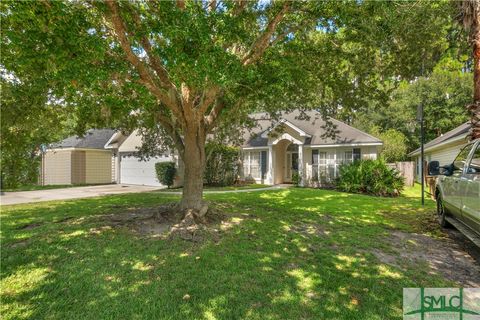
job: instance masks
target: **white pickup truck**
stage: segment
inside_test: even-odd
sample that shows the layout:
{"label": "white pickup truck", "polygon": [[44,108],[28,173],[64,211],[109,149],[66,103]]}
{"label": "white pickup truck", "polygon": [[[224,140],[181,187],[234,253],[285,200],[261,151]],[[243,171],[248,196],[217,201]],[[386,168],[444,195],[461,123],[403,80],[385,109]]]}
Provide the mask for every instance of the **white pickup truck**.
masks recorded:
{"label": "white pickup truck", "polygon": [[[445,166],[439,168],[435,194],[437,205],[437,211],[439,222],[444,228],[452,225],[473,241],[476,245],[480,247],[480,138],[476,140],[466,145],[457,156],[452,164]],[[432,169],[436,165],[432,163]]]}

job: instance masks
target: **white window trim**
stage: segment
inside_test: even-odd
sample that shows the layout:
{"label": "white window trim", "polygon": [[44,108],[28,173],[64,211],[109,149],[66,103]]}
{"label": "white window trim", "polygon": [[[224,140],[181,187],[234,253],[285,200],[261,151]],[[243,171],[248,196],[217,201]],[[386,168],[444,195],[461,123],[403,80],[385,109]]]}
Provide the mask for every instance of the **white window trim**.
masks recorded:
{"label": "white window trim", "polygon": [[[267,151],[268,153],[268,148],[267,150],[263,149],[264,150],[250,150],[245,152],[244,160],[244,164],[243,168],[244,172],[243,171],[244,178],[250,176],[254,179],[256,180],[260,180],[262,179],[261,168],[261,152],[263,151]],[[258,176],[253,176],[252,173],[252,168],[253,160],[252,153],[254,153],[258,154]],[[245,170],[245,163],[247,164],[246,166],[247,170]],[[267,175],[268,173],[268,166],[267,168]]]}
{"label": "white window trim", "polygon": [[[311,150],[318,150],[318,162],[316,165],[312,162],[312,169],[315,165],[317,170],[318,173],[323,172],[329,173],[329,168],[333,166],[333,178],[337,178],[339,171],[339,166],[345,163],[349,163],[353,162],[354,153],[353,149],[341,150],[335,149],[328,151],[322,151],[322,148],[314,148]],[[337,153],[343,152],[343,157],[338,157]],[[347,152],[351,154],[349,160],[346,155]],[[360,159],[362,156],[362,151],[360,147]]]}

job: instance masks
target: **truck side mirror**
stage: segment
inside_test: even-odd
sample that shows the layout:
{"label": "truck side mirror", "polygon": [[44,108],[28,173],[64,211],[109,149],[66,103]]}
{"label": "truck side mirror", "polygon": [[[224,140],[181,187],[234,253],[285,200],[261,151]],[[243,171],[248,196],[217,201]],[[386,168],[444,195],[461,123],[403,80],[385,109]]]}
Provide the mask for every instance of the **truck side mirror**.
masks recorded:
{"label": "truck side mirror", "polygon": [[428,164],[428,175],[431,176],[435,176],[440,174],[440,170],[439,161],[430,161]]}
{"label": "truck side mirror", "polygon": [[447,176],[449,176],[453,174],[453,164],[448,165],[442,166],[440,168],[440,174]]}

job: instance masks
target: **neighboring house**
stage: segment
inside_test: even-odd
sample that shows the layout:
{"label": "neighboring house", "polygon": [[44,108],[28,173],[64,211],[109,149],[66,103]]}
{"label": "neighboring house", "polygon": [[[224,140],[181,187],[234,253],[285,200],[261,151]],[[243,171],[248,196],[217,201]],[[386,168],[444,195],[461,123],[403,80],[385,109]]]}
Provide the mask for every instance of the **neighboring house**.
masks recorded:
{"label": "neighboring house", "polygon": [[[158,180],[156,176],[155,163],[160,162],[167,162],[171,161],[177,163],[177,177],[173,186],[181,185],[182,181],[183,164],[178,159],[178,157],[167,151],[165,154],[143,160],[139,157],[138,153],[139,149],[142,145],[142,138],[138,130],[135,130],[134,132],[124,139],[118,148],[117,166],[118,170],[117,175],[119,178],[116,182],[123,184],[158,186],[163,186]],[[115,147],[115,140],[113,140],[106,144],[105,148]]]}
{"label": "neighboring house", "polygon": [[305,112],[307,119],[298,111],[283,114],[279,120],[271,120],[267,114],[261,113],[252,116],[258,125],[252,129],[245,132],[244,137],[245,142],[242,147],[243,159],[243,178],[249,178],[261,183],[270,184],[291,183],[295,173],[300,176],[302,184],[311,184],[318,180],[322,182],[331,182],[339,175],[339,166],[343,163],[347,163],[360,159],[376,159],[383,145],[382,141],[368,134],[332,118],[328,118],[334,127],[335,134],[334,138],[327,136],[327,125],[318,111],[309,111]]}
{"label": "neighboring house", "polygon": [[52,144],[42,155],[42,160],[40,176],[40,181],[42,185],[83,184],[102,184],[115,182],[114,165],[113,167],[115,150],[104,148],[105,144],[114,134],[115,130],[105,129],[93,129],[86,132],[85,137],[72,136],[58,143]]}
{"label": "neighboring house", "polygon": [[[467,137],[470,126],[469,121],[448,132],[432,140],[424,145],[424,158],[427,163],[431,161],[439,161],[440,166],[451,164],[463,146],[468,142]],[[420,147],[407,155],[415,161],[416,169],[416,177],[419,182],[421,179],[421,150]]]}

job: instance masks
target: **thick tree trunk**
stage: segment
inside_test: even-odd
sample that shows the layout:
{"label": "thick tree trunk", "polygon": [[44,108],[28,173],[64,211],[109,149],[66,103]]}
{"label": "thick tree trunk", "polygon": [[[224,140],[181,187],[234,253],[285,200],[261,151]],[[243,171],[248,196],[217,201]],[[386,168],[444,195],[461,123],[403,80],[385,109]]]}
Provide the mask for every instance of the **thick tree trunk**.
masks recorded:
{"label": "thick tree trunk", "polygon": [[480,138],[480,25],[475,28],[473,43],[474,72],[474,100],[472,105],[468,106],[468,108],[471,114],[471,139]]}
{"label": "thick tree trunk", "polygon": [[480,46],[476,44],[475,43],[473,52],[474,58],[474,102],[480,101]]}
{"label": "thick tree trunk", "polygon": [[184,178],[182,199],[180,205],[181,209],[191,209],[200,211],[204,205],[203,198],[203,179],[205,164],[205,135],[202,130],[196,127],[186,129],[184,140],[184,150],[182,158],[184,162]]}

